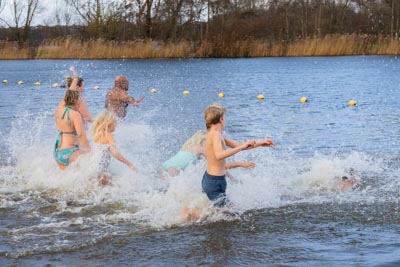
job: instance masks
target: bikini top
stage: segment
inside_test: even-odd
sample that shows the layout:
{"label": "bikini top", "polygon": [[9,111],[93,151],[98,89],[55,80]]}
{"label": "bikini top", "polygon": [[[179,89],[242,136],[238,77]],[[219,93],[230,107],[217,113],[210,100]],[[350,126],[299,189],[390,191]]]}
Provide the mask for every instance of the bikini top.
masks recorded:
{"label": "bikini top", "polygon": [[[64,119],[65,115],[67,115],[67,120],[68,126],[71,126],[71,122],[70,115],[71,106],[66,106],[66,107],[61,117],[61,119]],[[59,131],[60,136],[62,134],[71,134],[76,136],[78,135],[76,131],[76,130],[71,132],[67,132]]]}
{"label": "bikini top", "polygon": [[[79,136],[78,135],[76,131],[76,130],[71,132],[67,132],[61,131],[59,129],[55,144],[55,151],[58,151],[58,148],[60,144],[61,136],[61,135],[66,134],[70,134],[75,136]],[[70,111],[71,107],[67,105],[61,117],[61,119],[64,119],[65,115],[67,115],[68,125],[69,127],[71,123],[70,116]]]}

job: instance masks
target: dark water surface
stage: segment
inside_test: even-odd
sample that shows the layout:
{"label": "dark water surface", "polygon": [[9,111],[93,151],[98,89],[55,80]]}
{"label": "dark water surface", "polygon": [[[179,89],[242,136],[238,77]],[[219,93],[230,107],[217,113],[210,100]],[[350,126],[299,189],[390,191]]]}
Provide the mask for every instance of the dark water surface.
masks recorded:
{"label": "dark water surface", "polygon": [[[396,57],[318,57],[311,58],[220,59],[196,60],[80,61],[53,60],[23,61],[0,61],[0,80],[7,79],[9,83],[0,85],[0,265],[33,266],[168,266],[176,265],[237,266],[400,266],[400,213],[399,208],[400,168],[400,60]],[[113,186],[101,187],[97,184],[99,153],[82,156],[77,163],[63,172],[58,169],[51,155],[56,133],[53,114],[66,89],[52,88],[52,84],[61,83],[72,64],[85,79],[86,87],[84,97],[92,114],[97,115],[103,108],[105,95],[117,74],[125,74],[130,81],[129,93],[135,97],[146,96],[139,110],[129,106],[127,119],[118,124],[116,132],[117,148],[141,170],[136,175],[118,161],[112,160]],[[255,170],[233,169],[232,173],[239,181],[229,182],[227,194],[232,204],[225,212],[214,210],[201,191],[201,178],[205,168],[204,162],[191,166],[180,175],[170,180],[160,179],[159,171],[161,164],[179,150],[184,141],[199,129],[204,129],[203,110],[215,101],[228,107],[226,135],[237,140],[273,138],[277,145],[276,149],[260,148],[239,153],[231,160],[256,162]],[[202,209],[203,217],[196,222],[181,222],[179,218],[182,206]],[[361,183],[346,191],[339,191],[338,183],[342,175],[349,175],[349,169],[355,169],[355,176]],[[351,107],[346,104],[351,99],[357,100],[357,106]],[[310,101],[304,105],[298,101],[304,95]],[[225,92],[225,99],[218,98],[218,92]],[[157,94],[150,94],[150,88],[157,88]],[[256,98],[262,93],[266,98],[261,101]],[[183,97],[183,90],[189,90],[190,94]],[[20,79],[24,85],[16,85]],[[38,80],[41,86],[33,86]],[[101,90],[93,89],[97,84]]]}

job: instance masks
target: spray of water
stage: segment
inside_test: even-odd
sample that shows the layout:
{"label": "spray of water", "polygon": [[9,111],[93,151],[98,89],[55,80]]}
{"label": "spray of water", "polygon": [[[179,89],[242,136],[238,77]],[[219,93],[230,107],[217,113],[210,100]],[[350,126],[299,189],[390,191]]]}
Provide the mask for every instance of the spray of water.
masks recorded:
{"label": "spray of water", "polygon": [[[160,166],[167,157],[164,143],[172,130],[164,127],[156,128],[139,121],[132,123],[123,122],[118,125],[116,133],[117,148],[139,168],[139,173],[134,173],[117,160],[113,159],[109,169],[113,174],[111,186],[99,186],[98,178],[102,149],[94,145],[92,153],[83,155],[64,171],[59,170],[52,156],[54,139],[48,134],[54,132],[53,125],[48,124],[49,114],[33,117],[26,114],[14,120],[9,136],[6,141],[8,157],[14,159],[0,168],[1,207],[10,207],[38,197],[54,204],[50,206],[55,210],[48,213],[49,218],[65,212],[80,213],[87,207],[109,207],[104,214],[95,214],[95,220],[109,223],[123,220],[153,227],[162,227],[181,223],[181,211],[184,207],[201,211],[200,222],[216,220],[223,218],[212,206],[201,189],[201,181],[206,165],[204,161],[188,168],[176,177],[163,177],[160,173]],[[390,170],[389,178],[382,177],[385,164],[384,159],[377,159],[360,152],[353,152],[347,155],[338,155],[334,153],[326,155],[316,153],[309,158],[299,157],[294,153],[276,153],[271,149],[262,148],[237,154],[232,160],[250,160],[255,162],[257,166],[254,170],[236,169],[230,171],[235,180],[228,180],[227,194],[230,200],[229,211],[238,214],[255,209],[261,209],[303,202],[321,202],[341,200],[360,201],[367,196],[377,198],[384,196],[384,192],[399,188],[399,184],[393,177],[398,174],[398,170]],[[361,183],[349,190],[341,191],[338,185],[342,176],[347,175],[351,168]],[[82,223],[92,217],[81,216],[80,220],[73,219],[73,223]]]}

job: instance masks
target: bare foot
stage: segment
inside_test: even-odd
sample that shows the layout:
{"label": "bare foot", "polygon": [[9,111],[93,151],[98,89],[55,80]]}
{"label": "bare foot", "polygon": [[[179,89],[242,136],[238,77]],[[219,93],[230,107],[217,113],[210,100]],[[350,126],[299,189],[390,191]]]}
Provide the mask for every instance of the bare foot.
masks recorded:
{"label": "bare foot", "polygon": [[99,183],[99,184],[103,186],[110,185],[110,181],[108,176],[104,175],[103,175],[100,180]]}
{"label": "bare foot", "polygon": [[180,217],[181,221],[196,221],[200,218],[201,212],[199,210],[193,209],[195,210],[190,210],[189,208],[185,207],[181,209],[181,213]]}

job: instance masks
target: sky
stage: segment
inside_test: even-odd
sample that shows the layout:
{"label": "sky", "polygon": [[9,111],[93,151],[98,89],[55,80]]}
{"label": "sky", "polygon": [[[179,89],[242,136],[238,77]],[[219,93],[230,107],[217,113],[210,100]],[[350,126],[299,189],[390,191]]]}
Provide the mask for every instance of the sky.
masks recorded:
{"label": "sky", "polygon": [[[40,4],[39,12],[36,13],[34,17],[31,26],[43,25],[52,25],[56,24],[55,16],[55,12],[56,8],[61,9],[65,8],[65,0],[39,0],[39,6]],[[12,2],[9,0],[2,0],[6,3],[2,12],[0,13],[0,17],[5,20],[12,25],[12,14],[10,6]],[[0,21],[0,26],[6,26],[6,24],[2,21]],[[23,3],[27,0],[22,0]]]}

